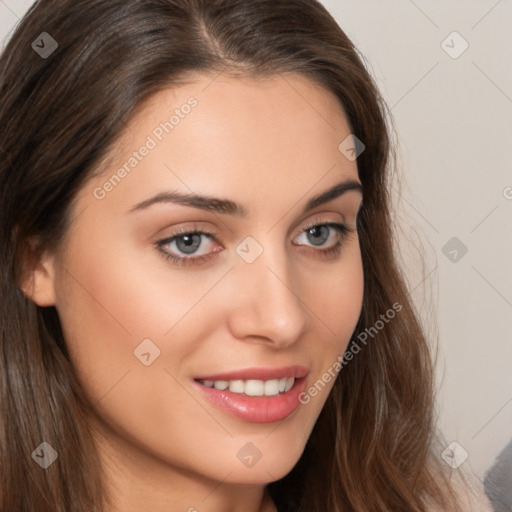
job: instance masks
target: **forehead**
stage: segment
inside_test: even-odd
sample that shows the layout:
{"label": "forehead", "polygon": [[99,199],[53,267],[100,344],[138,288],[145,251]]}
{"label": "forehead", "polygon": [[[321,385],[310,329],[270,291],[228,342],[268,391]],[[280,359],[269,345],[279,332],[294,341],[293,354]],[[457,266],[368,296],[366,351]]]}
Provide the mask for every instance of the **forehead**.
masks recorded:
{"label": "forehead", "polygon": [[[274,199],[288,195],[298,200],[318,183],[321,190],[345,178],[357,179],[357,165],[345,157],[337,147],[351,132],[338,97],[301,74],[281,74],[260,78],[205,74],[188,76],[186,82],[155,94],[135,111],[110,156],[109,163],[93,181],[91,188],[112,181],[114,186],[109,186],[108,201],[122,201],[127,208],[145,195],[176,188],[189,192],[200,192],[218,196],[245,196],[249,203],[264,191],[267,199],[273,199],[272,188],[278,188],[279,192]],[[123,175],[119,181],[116,174]]]}
{"label": "forehead", "polygon": [[[339,99],[328,89],[299,74],[279,74],[266,77],[260,77],[202,74],[192,74],[185,77],[182,84],[165,89],[153,95],[135,110],[116,148],[125,152],[137,147],[142,137],[150,135],[159,143],[180,145],[197,142],[200,137],[205,152],[214,149],[209,143],[226,151],[236,141],[238,145],[245,143],[255,148],[278,146],[278,153],[284,152],[291,146],[297,154],[304,153],[312,146],[337,144],[341,135],[351,132]],[[300,142],[301,149],[296,145]]]}

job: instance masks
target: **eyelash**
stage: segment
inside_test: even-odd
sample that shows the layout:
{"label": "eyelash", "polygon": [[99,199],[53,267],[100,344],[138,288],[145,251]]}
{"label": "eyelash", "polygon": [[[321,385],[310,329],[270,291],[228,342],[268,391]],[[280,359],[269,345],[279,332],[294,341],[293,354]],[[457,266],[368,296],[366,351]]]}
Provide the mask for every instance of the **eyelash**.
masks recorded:
{"label": "eyelash", "polygon": [[[180,257],[162,248],[183,236],[188,235],[203,235],[212,240],[216,240],[214,234],[193,228],[185,228],[178,231],[170,237],[159,241],[155,244],[164,257],[175,265],[182,266],[199,265],[208,261],[219,251],[213,251],[206,255],[197,257],[192,256],[186,257]],[[328,249],[312,249],[317,253],[323,258],[337,257],[340,254],[345,242],[352,234],[357,232],[357,229],[350,228],[344,224],[332,222],[320,223],[317,222],[309,225],[304,228],[300,234],[304,233],[313,228],[325,226],[333,229],[337,231],[339,237],[335,245]]]}

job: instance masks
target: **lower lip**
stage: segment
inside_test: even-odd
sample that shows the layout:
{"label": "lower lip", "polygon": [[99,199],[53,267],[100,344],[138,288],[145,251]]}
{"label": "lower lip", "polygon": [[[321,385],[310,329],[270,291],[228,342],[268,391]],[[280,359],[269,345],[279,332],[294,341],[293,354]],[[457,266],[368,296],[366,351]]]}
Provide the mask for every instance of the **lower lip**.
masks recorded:
{"label": "lower lip", "polygon": [[253,397],[242,394],[230,392],[229,390],[219,390],[207,387],[194,380],[194,384],[198,387],[205,397],[225,411],[242,420],[255,423],[269,423],[279,421],[284,419],[294,412],[300,404],[299,399],[299,395],[305,390],[305,378],[295,380],[294,384],[289,391],[273,396],[263,396]]}

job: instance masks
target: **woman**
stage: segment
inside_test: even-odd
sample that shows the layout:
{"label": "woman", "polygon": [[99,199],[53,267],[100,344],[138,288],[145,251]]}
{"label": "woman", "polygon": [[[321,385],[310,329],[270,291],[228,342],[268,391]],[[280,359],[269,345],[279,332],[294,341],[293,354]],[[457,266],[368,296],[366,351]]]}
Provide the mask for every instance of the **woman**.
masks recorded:
{"label": "woman", "polygon": [[383,103],[355,48],[324,8],[312,0],[85,0],[81,2],[40,0],[22,20],[0,60],[2,159],[0,166],[2,261],[1,511],[79,511],[375,511],[469,510],[450,485],[450,475],[434,442],[432,366],[428,347],[394,258],[389,211],[389,144]]}

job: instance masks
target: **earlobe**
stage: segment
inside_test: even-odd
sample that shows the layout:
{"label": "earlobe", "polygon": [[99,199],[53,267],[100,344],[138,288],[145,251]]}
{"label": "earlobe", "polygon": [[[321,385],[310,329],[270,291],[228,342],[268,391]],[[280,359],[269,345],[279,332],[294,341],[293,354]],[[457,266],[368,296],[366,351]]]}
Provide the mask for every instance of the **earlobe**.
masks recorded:
{"label": "earlobe", "polygon": [[56,300],[55,287],[55,274],[54,257],[45,253],[36,261],[34,261],[33,266],[30,270],[27,270],[21,288],[24,294],[35,303],[42,307],[51,306],[55,305]]}

